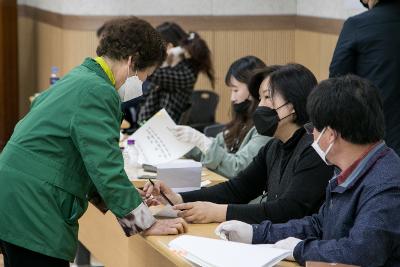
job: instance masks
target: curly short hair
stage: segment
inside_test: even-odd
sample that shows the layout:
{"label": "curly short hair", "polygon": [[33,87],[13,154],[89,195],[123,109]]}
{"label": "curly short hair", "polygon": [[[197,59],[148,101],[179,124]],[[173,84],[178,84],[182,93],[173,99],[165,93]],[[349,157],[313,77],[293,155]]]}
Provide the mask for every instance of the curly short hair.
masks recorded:
{"label": "curly short hair", "polygon": [[160,65],[166,59],[166,50],[165,45],[159,33],[147,22],[136,17],[127,17],[110,20],[104,24],[104,28],[101,34],[102,36],[96,51],[98,56],[105,56],[115,60],[126,60],[131,56],[134,63],[133,70],[142,70],[154,66]]}

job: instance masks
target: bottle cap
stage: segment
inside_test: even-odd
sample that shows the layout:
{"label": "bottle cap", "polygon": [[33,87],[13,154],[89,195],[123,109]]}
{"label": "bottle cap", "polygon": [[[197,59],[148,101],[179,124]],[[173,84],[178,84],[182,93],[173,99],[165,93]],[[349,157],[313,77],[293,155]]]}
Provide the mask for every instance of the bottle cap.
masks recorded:
{"label": "bottle cap", "polygon": [[59,69],[58,67],[54,66],[52,66],[51,69],[51,73],[58,73]]}

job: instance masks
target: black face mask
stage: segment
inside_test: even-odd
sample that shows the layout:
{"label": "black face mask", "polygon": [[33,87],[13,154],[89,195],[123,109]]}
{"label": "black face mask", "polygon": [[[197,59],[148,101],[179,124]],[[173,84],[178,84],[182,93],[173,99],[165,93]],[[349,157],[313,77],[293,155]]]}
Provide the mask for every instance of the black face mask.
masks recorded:
{"label": "black face mask", "polygon": [[365,8],[369,9],[369,8],[368,4],[363,3],[363,2],[364,1],[360,0],[360,2]]}
{"label": "black face mask", "polygon": [[247,99],[246,100],[236,104],[237,103],[233,104],[233,108],[236,113],[241,114],[245,113],[247,111],[251,104],[251,101]]}
{"label": "black face mask", "polygon": [[289,103],[286,103],[275,109],[272,109],[268,107],[263,106],[257,107],[253,115],[253,120],[255,127],[257,131],[260,135],[269,136],[273,136],[275,133],[278,126],[279,121],[293,114],[290,114],[281,119],[280,119],[276,110],[288,104]]}

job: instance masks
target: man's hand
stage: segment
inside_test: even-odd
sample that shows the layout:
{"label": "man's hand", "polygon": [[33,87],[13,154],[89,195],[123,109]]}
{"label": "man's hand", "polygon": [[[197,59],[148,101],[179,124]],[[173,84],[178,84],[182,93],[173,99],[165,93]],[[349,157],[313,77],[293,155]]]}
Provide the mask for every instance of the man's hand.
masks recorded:
{"label": "man's hand", "polygon": [[286,259],[291,261],[295,261],[293,254],[295,247],[303,240],[296,238],[292,237],[288,237],[288,238],[281,240],[275,243],[273,246],[277,248],[288,250],[291,252],[291,256],[290,254]]}
{"label": "man's hand", "polygon": [[215,231],[216,235],[220,236],[221,238],[222,239],[232,241],[245,243],[250,244],[252,243],[253,233],[253,229],[251,225],[240,221],[232,220],[233,221],[228,221],[220,224],[216,229]]}

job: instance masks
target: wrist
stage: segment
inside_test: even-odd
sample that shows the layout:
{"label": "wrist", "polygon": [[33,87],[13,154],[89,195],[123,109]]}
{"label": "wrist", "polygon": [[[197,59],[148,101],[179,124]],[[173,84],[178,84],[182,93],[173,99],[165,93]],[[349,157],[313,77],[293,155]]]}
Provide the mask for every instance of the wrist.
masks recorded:
{"label": "wrist", "polygon": [[208,151],[211,146],[213,141],[207,137],[204,136],[204,138],[202,138],[201,142],[198,143],[197,146],[201,151],[204,155],[207,154]]}
{"label": "wrist", "polygon": [[214,221],[217,222],[222,222],[226,221],[226,217],[227,209],[228,205],[215,204],[216,208],[215,216]]}
{"label": "wrist", "polygon": [[172,198],[171,200],[176,206],[176,204],[180,204],[183,203],[183,199],[181,195],[176,193],[174,193]]}

